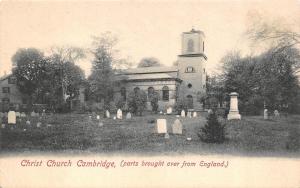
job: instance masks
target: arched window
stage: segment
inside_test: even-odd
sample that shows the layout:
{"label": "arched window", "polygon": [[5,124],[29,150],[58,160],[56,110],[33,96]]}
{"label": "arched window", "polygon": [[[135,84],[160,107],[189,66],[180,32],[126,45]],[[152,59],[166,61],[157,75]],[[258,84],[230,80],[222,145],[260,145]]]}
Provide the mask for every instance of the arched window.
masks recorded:
{"label": "arched window", "polygon": [[195,71],[194,67],[189,66],[189,67],[186,68],[185,72],[188,73],[194,73]]}
{"label": "arched window", "polygon": [[169,101],[169,90],[168,86],[164,86],[162,89],[162,97],[163,101]]}
{"label": "arched window", "polygon": [[120,91],[121,95],[124,100],[126,100],[126,88],[124,87],[122,87]]}
{"label": "arched window", "polygon": [[137,92],[141,89],[139,87],[135,87],[134,90],[134,92]]}
{"label": "arched window", "polygon": [[192,84],[190,83],[186,86],[188,86],[188,88],[192,88]]}
{"label": "arched window", "polygon": [[188,39],[188,52],[194,52],[194,42],[191,38],[189,41]]}
{"label": "arched window", "polygon": [[153,87],[149,87],[148,90],[148,98],[152,97],[151,96],[154,92],[154,88]]}

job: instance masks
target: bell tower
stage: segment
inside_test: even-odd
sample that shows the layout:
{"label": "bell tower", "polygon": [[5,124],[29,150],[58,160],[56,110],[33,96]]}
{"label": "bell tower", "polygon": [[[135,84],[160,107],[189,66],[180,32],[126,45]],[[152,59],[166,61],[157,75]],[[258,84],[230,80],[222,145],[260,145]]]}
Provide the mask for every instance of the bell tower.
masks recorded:
{"label": "bell tower", "polygon": [[189,109],[198,110],[203,110],[203,106],[201,98],[206,92],[206,73],[205,66],[207,59],[205,53],[205,36],[203,32],[199,30],[192,29],[191,31],[187,32],[183,32],[181,36],[182,38],[181,43],[181,55],[178,55],[178,63],[179,77],[182,81],[181,85],[179,89],[179,97],[187,102]]}

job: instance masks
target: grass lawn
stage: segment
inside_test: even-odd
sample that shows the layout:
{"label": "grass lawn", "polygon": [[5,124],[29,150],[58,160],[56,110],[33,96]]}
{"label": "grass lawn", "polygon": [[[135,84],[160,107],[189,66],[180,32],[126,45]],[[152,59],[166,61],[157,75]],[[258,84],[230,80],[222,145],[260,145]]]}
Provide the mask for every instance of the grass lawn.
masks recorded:
{"label": "grass lawn", "polygon": [[[214,154],[266,156],[283,156],[300,157],[300,115],[292,115],[287,118],[283,118],[270,120],[265,120],[260,116],[244,116],[241,121],[235,120],[230,121],[222,120],[226,125],[226,141],[222,144],[205,143],[200,140],[197,135],[198,130],[206,123],[205,115],[195,118],[180,118],[184,129],[183,135],[170,135],[170,139],[165,139],[163,135],[159,135],[155,133],[156,124],[155,120],[159,118],[166,118],[168,125],[168,131],[171,132],[171,126],[177,116],[173,115],[149,115],[141,117],[134,117],[130,120],[125,120],[101,119],[104,125],[100,127],[94,116],[90,122],[87,114],[58,114],[54,115],[48,115],[39,120],[39,117],[30,117],[31,125],[26,125],[26,119],[23,119],[12,129],[10,125],[0,129],[1,152],[5,154],[17,152],[18,153],[50,152],[53,153],[89,153],[112,154],[172,155],[177,154]],[[38,129],[35,124],[39,121],[43,123]],[[191,141],[186,140],[187,137],[192,137]]]}

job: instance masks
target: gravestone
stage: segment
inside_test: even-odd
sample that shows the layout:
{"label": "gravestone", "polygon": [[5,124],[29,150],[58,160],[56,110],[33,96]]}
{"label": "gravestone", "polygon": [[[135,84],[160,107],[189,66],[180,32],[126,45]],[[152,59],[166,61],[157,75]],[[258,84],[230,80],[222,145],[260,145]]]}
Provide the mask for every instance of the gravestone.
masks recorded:
{"label": "gravestone", "polygon": [[157,119],[157,133],[159,134],[163,133],[167,133],[167,124],[166,119]]}
{"label": "gravestone", "polygon": [[182,134],[182,124],[179,119],[176,119],[172,125],[172,130],[173,134]]}
{"label": "gravestone", "polygon": [[162,110],[161,112],[160,110],[160,114],[163,114]]}
{"label": "gravestone", "polygon": [[33,110],[31,113],[31,117],[35,117],[36,115],[36,114]]}
{"label": "gravestone", "polygon": [[3,124],[2,123],[1,128],[5,128],[5,124]]}
{"label": "gravestone", "polygon": [[131,119],[132,117],[131,113],[129,111],[126,115],[126,119]]}
{"label": "gravestone", "polygon": [[8,114],[8,124],[16,124],[16,115],[15,111],[9,111]]}
{"label": "gravestone", "polygon": [[114,116],[113,119],[116,120],[116,116]]}
{"label": "gravestone", "polygon": [[100,115],[97,115],[96,119],[97,117],[97,120],[100,120]]}
{"label": "gravestone", "polygon": [[208,112],[208,114],[212,114],[213,113],[212,109],[209,109]]}
{"label": "gravestone", "polygon": [[23,111],[20,115],[20,117],[26,117],[26,115]]}
{"label": "gravestone", "polygon": [[193,112],[193,117],[197,117],[197,112]]}
{"label": "gravestone", "polygon": [[241,115],[239,114],[238,105],[238,93],[234,92],[230,93],[230,108],[229,113],[227,117],[228,120],[238,119],[239,120],[241,119]]}
{"label": "gravestone", "polygon": [[193,139],[191,137],[187,137],[187,141],[191,141]]}
{"label": "gravestone", "polygon": [[42,116],[45,116],[46,115],[45,110],[45,108],[42,113]]}
{"label": "gravestone", "polygon": [[101,121],[99,121],[98,126],[101,127],[103,126],[103,122]]}
{"label": "gravestone", "polygon": [[185,117],[185,111],[183,109],[181,112],[181,117]]}
{"label": "gravestone", "polygon": [[31,123],[28,119],[26,122],[26,125],[30,126],[31,124]]}
{"label": "gravestone", "polygon": [[277,110],[274,111],[274,116],[276,117],[280,117],[279,111]]}
{"label": "gravestone", "polygon": [[189,110],[187,113],[187,117],[192,118],[192,114]]}
{"label": "gravestone", "polygon": [[107,109],[106,112],[106,118],[110,118],[110,113]]}
{"label": "gravestone", "polygon": [[168,107],[167,109],[167,113],[168,115],[172,114],[172,107]]}
{"label": "gravestone", "polygon": [[165,133],[165,134],[164,138],[167,139],[171,138],[170,137],[168,133]]}
{"label": "gravestone", "polygon": [[123,110],[119,109],[117,111],[117,119],[122,119],[122,111]]}
{"label": "gravestone", "polygon": [[268,110],[266,108],[264,111],[264,119],[267,120],[268,118]]}
{"label": "gravestone", "polygon": [[16,117],[20,117],[20,112],[16,112]]}
{"label": "gravestone", "polygon": [[177,118],[181,117],[179,116],[181,115],[176,115]]}
{"label": "gravestone", "polygon": [[37,128],[41,127],[42,122],[41,124],[41,122],[37,122],[37,126],[36,124]]}

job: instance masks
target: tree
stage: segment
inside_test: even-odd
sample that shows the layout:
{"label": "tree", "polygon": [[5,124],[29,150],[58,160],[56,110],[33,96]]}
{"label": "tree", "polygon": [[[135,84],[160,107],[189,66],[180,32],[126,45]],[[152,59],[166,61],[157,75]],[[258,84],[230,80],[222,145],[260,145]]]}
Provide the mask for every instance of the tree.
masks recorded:
{"label": "tree", "polygon": [[135,89],[135,90],[129,93],[128,98],[128,103],[129,111],[137,115],[142,115],[143,112],[146,106],[147,98],[147,96],[145,92],[139,89]]}
{"label": "tree", "polygon": [[158,107],[159,96],[158,92],[154,91],[153,91],[149,94],[148,98],[149,96],[149,100],[151,104],[152,110],[153,112],[157,113]]}
{"label": "tree", "polygon": [[94,58],[92,62],[92,72],[89,78],[91,92],[94,99],[99,102],[103,99],[105,106],[109,106],[110,101],[113,99],[114,72],[112,68],[114,60],[115,49],[114,48],[117,42],[117,38],[108,33],[107,33],[99,37],[94,37],[93,42],[93,48],[90,52],[93,54]]}
{"label": "tree", "polygon": [[205,125],[200,131],[198,134],[198,135],[202,141],[210,143],[223,143],[225,140],[225,125],[224,125],[219,122],[216,114],[214,110],[213,113],[210,113],[207,118],[207,121]]}
{"label": "tree", "polygon": [[14,66],[13,71],[13,75],[16,77],[17,81],[17,86],[20,91],[24,94],[28,96],[29,100],[28,101],[30,106],[33,102],[38,102],[38,99],[40,99],[41,88],[43,84],[43,79],[46,75],[46,62],[44,58],[44,56],[42,52],[34,48],[30,48],[26,49],[22,48],[23,49],[20,49],[13,55],[12,60]]}
{"label": "tree", "polygon": [[139,63],[137,67],[157,67],[162,66],[162,65],[157,58],[151,57],[146,57],[148,58],[143,58]]}

